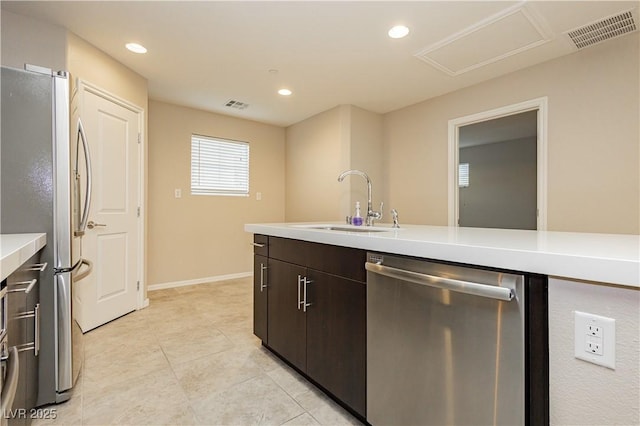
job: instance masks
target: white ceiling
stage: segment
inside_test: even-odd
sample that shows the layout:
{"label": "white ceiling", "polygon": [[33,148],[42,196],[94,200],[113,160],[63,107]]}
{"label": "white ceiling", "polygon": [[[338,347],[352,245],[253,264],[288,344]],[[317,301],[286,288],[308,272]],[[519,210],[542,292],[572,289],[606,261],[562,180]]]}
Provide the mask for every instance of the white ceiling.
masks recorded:
{"label": "white ceiling", "polygon": [[[507,1],[226,1],[129,1],[45,2],[2,1],[2,9],[51,22],[65,27],[148,79],[149,98],[278,125],[286,126],[341,104],[351,104],[378,113],[384,113],[576,51],[563,33],[602,18],[638,7],[639,2],[593,1],[578,2],[542,1],[515,2]],[[522,7],[548,39],[532,48],[453,76],[414,56],[459,33],[467,32],[492,16],[512,7]],[[518,39],[520,28],[506,28],[514,37],[497,37],[487,46],[487,33],[478,39],[490,51],[501,43]],[[412,30],[405,39],[389,39],[386,30],[400,22]],[[148,54],[137,55],[125,50],[124,44],[132,40],[148,47]],[[230,99],[250,104],[246,110],[236,110],[223,106]],[[291,97],[282,97],[275,92],[285,86],[294,92]]]}

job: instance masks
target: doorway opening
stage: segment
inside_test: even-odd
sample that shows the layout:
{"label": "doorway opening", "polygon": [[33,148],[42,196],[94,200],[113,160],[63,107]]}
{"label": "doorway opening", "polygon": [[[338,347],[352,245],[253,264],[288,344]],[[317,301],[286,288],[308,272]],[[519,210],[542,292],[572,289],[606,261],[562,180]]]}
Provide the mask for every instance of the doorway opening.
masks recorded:
{"label": "doorway opening", "polygon": [[476,114],[455,119],[449,121],[449,226],[546,230],[546,202],[547,198],[546,177],[547,166],[546,147],[547,97],[545,97]]}

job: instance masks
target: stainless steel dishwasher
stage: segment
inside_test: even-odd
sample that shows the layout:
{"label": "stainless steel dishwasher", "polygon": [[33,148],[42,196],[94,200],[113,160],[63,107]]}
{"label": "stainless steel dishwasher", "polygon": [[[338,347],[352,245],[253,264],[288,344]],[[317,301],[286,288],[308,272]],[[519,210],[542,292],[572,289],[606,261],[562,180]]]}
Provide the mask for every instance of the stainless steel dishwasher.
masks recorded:
{"label": "stainless steel dishwasher", "polygon": [[523,276],[374,253],[368,253],[366,266],[367,274],[367,421],[374,425],[525,425],[525,336]]}

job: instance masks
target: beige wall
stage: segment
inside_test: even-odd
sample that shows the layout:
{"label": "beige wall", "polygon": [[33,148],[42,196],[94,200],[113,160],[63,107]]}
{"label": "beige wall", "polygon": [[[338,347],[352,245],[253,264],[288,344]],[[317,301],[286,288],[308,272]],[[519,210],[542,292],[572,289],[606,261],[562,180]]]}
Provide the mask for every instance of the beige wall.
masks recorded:
{"label": "beige wall", "polygon": [[67,64],[66,55],[67,29],[3,10],[1,10],[1,45],[2,49],[1,56],[2,66],[23,69],[25,63],[49,68],[55,71],[60,70],[66,70]]}
{"label": "beige wall", "polygon": [[[640,319],[640,290],[635,288],[611,287],[594,283],[584,283],[555,279],[549,279],[549,310],[550,424],[555,425],[636,425],[640,420]],[[574,358],[574,314],[576,310],[615,319],[616,345],[616,366],[614,370]]]}
{"label": "beige wall", "polygon": [[548,230],[559,231],[619,233],[640,233],[640,226],[639,75],[639,33],[632,34],[585,49],[574,54],[519,71],[490,81],[389,113],[384,116],[385,179],[385,198],[398,209],[404,222],[420,224],[447,225],[447,168],[448,120],[544,96],[548,96]]}
{"label": "beige wall", "polygon": [[[350,110],[351,114],[349,122],[350,126],[349,140],[350,144],[350,163],[346,168],[361,170],[367,173],[372,183],[372,195],[373,209],[378,211],[383,197],[383,188],[384,178],[383,163],[382,116],[377,114],[351,105]],[[341,217],[353,214],[355,202],[360,201],[362,208],[363,218],[366,213],[367,193],[365,181],[356,175],[345,179],[350,179],[351,191],[345,186],[341,187],[343,199],[348,202],[342,204]],[[382,221],[389,219],[389,204],[384,204],[385,215]]]}
{"label": "beige wall", "polygon": [[67,68],[74,79],[84,80],[143,109],[146,116],[148,94],[147,79],[138,74],[79,37],[69,32],[67,48]]}
{"label": "beige wall", "polygon": [[348,152],[343,145],[344,136],[341,118],[345,111],[344,107],[336,107],[290,126],[286,130],[286,222],[337,220],[340,216],[340,185],[337,181],[337,176],[349,164]]}
{"label": "beige wall", "polygon": [[[252,235],[244,232],[244,224],[260,222],[284,222],[284,140],[285,132],[283,128],[151,100],[149,104],[149,161],[148,281],[150,285],[201,279],[251,272],[252,268],[252,249],[250,245]],[[190,196],[190,138],[193,133],[250,142],[250,197]],[[174,189],[182,189],[182,198],[174,198]],[[262,201],[256,200],[256,192],[262,192]]]}
{"label": "beige wall", "polygon": [[[382,180],[382,116],[351,105],[341,105],[286,128],[286,220],[291,222],[306,221],[330,221],[343,220],[345,216],[353,214],[355,201],[360,201],[364,216],[366,209],[367,193],[365,180],[358,176],[349,176],[341,183],[337,181],[338,174],[349,169],[356,169],[366,172],[374,184],[374,192],[376,182],[380,184]],[[381,190],[378,186],[379,193],[373,192],[374,202],[381,199]]]}

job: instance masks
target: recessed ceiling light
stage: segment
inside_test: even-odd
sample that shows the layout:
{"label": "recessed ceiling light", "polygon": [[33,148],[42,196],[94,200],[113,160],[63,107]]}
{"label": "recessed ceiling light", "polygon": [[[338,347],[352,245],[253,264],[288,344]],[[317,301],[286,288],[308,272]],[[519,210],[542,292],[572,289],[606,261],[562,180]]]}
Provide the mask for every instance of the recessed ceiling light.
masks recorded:
{"label": "recessed ceiling light", "polygon": [[135,43],[127,43],[126,46],[127,49],[135,53],[137,53],[142,54],[147,52],[147,49],[143,46],[139,44]]}
{"label": "recessed ceiling light", "polygon": [[292,91],[288,89],[280,89],[279,91],[278,89],[278,94],[282,95],[283,96],[290,96],[292,93]]}
{"label": "recessed ceiling light", "polygon": [[392,27],[388,32],[389,37],[396,39],[405,37],[409,32],[409,28],[405,26],[401,25],[397,25],[397,26]]}

